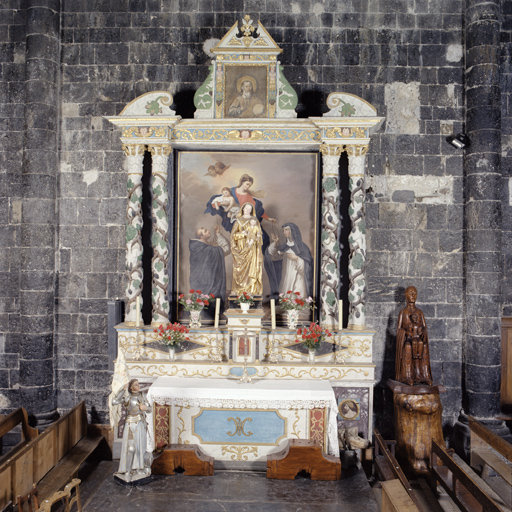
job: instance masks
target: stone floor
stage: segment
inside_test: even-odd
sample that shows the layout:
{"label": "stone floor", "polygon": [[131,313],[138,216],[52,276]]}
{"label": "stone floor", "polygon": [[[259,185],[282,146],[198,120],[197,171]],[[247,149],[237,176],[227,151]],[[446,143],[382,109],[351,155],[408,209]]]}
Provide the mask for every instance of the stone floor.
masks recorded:
{"label": "stone floor", "polygon": [[312,481],[307,477],[298,476],[295,480],[267,480],[265,472],[247,471],[215,471],[214,477],[195,477],[179,474],[172,476],[153,475],[149,483],[138,487],[121,485],[114,480],[113,473],[117,468],[118,461],[110,462],[103,461],[97,466],[81,485],[82,504],[85,512],[104,512],[161,511],[172,510],[202,512],[298,512],[314,510],[318,512],[361,512],[379,512],[379,507],[362,469],[344,470],[342,481],[332,482],[322,482]]}

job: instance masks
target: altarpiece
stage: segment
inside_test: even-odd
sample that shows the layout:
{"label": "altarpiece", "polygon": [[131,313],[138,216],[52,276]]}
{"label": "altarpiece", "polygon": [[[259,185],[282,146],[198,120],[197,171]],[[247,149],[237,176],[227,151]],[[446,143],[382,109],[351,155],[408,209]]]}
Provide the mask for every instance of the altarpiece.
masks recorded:
{"label": "altarpiece", "polygon": [[[235,24],[212,50],[213,56],[208,75],[193,97],[196,110],[193,119],[183,119],[172,110],[173,96],[166,91],[155,91],[139,96],[109,121],[121,128],[127,180],[126,264],[128,273],[125,322],[117,326],[119,352],[125,358],[129,374],[147,385],[175,378],[219,384],[221,379],[235,384],[243,372],[277,392],[295,387],[305,391],[317,387],[320,394],[327,388],[333,391],[334,405],[327,400],[302,407],[296,404],[262,407],[242,400],[230,416],[214,400],[209,406],[195,398],[188,401],[174,395],[154,401],[155,443],[204,443],[207,452],[222,460],[261,461],[288,437],[320,440],[327,451],[329,424],[335,415],[338,426],[357,426],[362,437],[371,438],[374,373],[372,358],[373,331],[366,326],[366,281],[365,198],[364,183],[370,138],[383,122],[372,105],[355,95],[333,91],[327,99],[327,111],[322,117],[296,118],[297,94],[288,81],[278,57],[281,51],[265,28],[247,17]],[[229,319],[216,327],[211,319],[192,331],[172,362],[159,342],[153,328],[172,319],[187,323],[188,319],[178,306],[177,295],[190,289],[200,274],[194,260],[199,228],[229,236],[233,190],[248,174],[253,192],[263,211],[260,221],[269,247],[275,236],[283,240],[283,225],[293,224],[311,253],[311,293],[319,307],[314,319],[333,330],[334,336],[322,344],[314,364],[309,363],[306,352],[296,342],[296,331],[283,326],[271,329],[269,300],[277,285],[269,279],[273,263],[265,267],[262,306],[264,312],[263,321],[248,315],[243,328],[250,345],[242,355],[237,347],[238,313],[229,307],[231,256],[224,253],[214,270],[200,270],[208,277],[226,274],[216,295],[223,297],[223,311]],[[152,160],[152,256],[151,260],[152,324],[143,326],[140,321],[141,293],[143,279],[141,231],[143,223],[141,211],[143,156],[149,150]],[[345,152],[348,158],[350,235],[343,241],[339,240],[339,203],[340,157]],[[349,273],[348,308],[348,327],[340,326],[340,272]],[[349,269],[340,269],[340,243],[350,244]],[[212,428],[216,421],[237,423],[233,436],[219,433],[225,427]],[[204,252],[195,259],[203,264],[214,259]],[[264,425],[265,434],[255,432],[256,425]],[[255,427],[244,430],[247,420]]]}

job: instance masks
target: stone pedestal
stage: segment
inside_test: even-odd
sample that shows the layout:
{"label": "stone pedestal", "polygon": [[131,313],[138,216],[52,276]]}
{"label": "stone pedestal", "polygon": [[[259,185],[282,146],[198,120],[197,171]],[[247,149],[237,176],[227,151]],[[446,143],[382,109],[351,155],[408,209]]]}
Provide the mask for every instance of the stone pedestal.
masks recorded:
{"label": "stone pedestal", "polygon": [[435,386],[419,385],[411,386],[389,379],[387,383],[393,394],[396,447],[396,457],[405,473],[412,477],[429,477],[430,471],[431,439],[444,446],[444,440],[442,430],[442,406],[439,393],[447,391],[442,385]]}

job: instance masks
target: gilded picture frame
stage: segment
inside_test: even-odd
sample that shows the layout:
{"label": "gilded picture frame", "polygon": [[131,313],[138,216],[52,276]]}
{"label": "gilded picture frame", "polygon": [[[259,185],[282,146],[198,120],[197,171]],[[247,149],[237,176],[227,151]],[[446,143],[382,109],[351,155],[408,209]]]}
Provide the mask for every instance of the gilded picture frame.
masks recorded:
{"label": "gilded picture frame", "polygon": [[[175,244],[176,260],[174,281],[176,295],[200,287],[202,292],[212,293],[222,299],[222,310],[227,309],[226,301],[231,290],[232,276],[232,257],[222,247],[230,244],[230,230],[237,206],[237,192],[243,179],[251,178],[249,193],[253,195],[266,241],[263,250],[266,255],[263,277],[263,290],[262,305],[265,313],[263,323],[270,322],[270,297],[276,298],[277,321],[281,326],[285,319],[278,303],[278,293],[290,291],[281,289],[285,256],[281,254],[286,248],[285,225],[294,232],[303,253],[302,267],[307,283],[305,290],[316,301],[318,294],[319,223],[318,214],[319,186],[319,157],[317,152],[199,151],[178,151],[176,157],[175,231],[177,235]],[[208,309],[202,311],[203,325],[212,325],[216,306],[213,300]],[[188,314],[178,307],[177,301],[173,300],[175,307],[174,315],[180,321],[188,321]],[[307,308],[301,315],[300,320],[312,320],[315,314]],[[223,194],[229,195],[225,205]],[[301,261],[296,265],[299,273]],[[224,294],[222,282],[223,278],[225,283]]]}

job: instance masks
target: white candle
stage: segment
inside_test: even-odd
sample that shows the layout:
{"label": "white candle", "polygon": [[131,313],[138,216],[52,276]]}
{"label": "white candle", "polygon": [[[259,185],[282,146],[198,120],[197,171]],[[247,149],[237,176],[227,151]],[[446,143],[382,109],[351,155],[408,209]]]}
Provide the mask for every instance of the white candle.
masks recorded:
{"label": "white candle", "polygon": [[215,320],[214,327],[216,330],[219,326],[220,306],[220,298],[216,298]]}
{"label": "white candle", "polygon": [[140,325],[141,320],[140,315],[141,311],[140,310],[140,295],[136,297],[136,326],[139,327]]}
{"label": "white candle", "polygon": [[275,331],[276,327],[275,305],[275,299],[271,299],[270,301],[271,309],[271,320],[272,330]]}
{"label": "white candle", "polygon": [[339,300],[339,304],[338,306],[339,312],[338,310],[339,317],[338,324],[338,330],[341,331],[343,327],[343,300]]}

